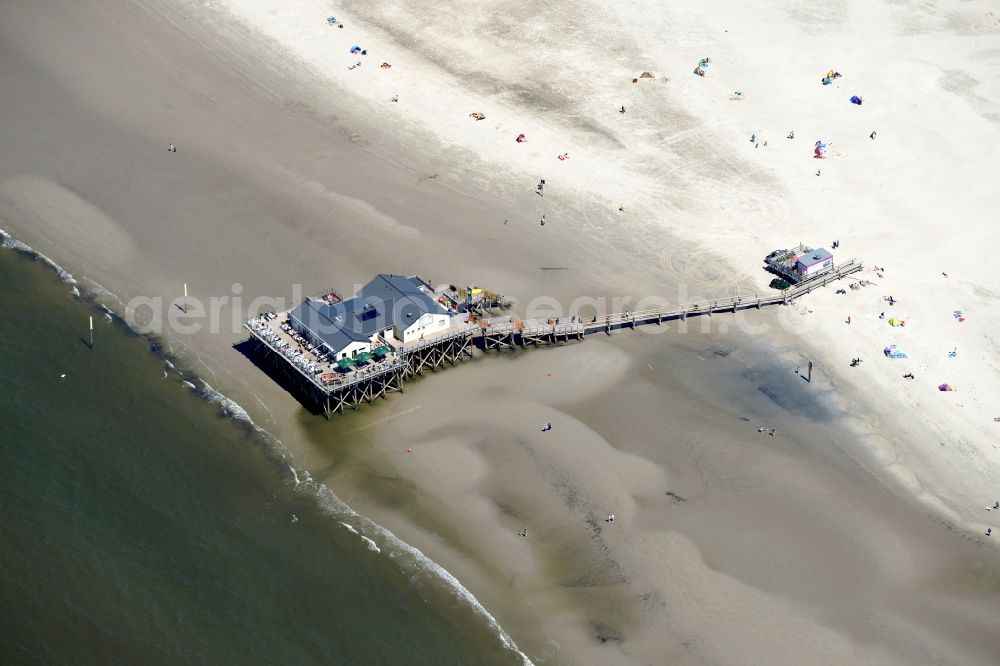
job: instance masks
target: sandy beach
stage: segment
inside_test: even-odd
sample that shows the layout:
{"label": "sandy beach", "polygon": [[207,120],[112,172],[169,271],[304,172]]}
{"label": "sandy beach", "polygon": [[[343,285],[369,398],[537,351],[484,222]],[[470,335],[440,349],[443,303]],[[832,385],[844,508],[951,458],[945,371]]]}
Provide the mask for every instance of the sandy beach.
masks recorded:
{"label": "sandy beach", "polygon": [[[145,323],[151,310],[125,306],[156,297],[165,320],[186,283],[195,299],[228,298],[201,331],[158,335],[183,366],[241,405],[255,422],[280,439],[295,464],[339,498],[330,511],[379,541],[366,518],[419,549],[463,583],[534,663],[996,663],[1000,645],[992,620],[1000,609],[1000,550],[985,530],[1000,527],[999,449],[998,280],[989,253],[999,234],[992,219],[992,145],[1000,136],[1000,12],[979,1],[955,7],[722,3],[696,10],[637,2],[490,5],[247,0],[102,3],[89,1],[0,5],[0,227],[61,263],[112,310]],[[482,358],[419,380],[406,393],[330,422],[312,415],[233,348],[254,298],[291,299],[333,288],[348,292],[377,272],[418,273],[437,282],[475,283],[513,297],[519,314],[545,314],[585,296],[606,309],[767,292],[762,256],[800,242],[827,247],[837,239],[836,259],[862,258],[867,286],[832,285],[783,308],[701,320],[551,349]],[[890,360],[881,351],[893,343],[909,357]],[[827,86],[819,81],[830,68],[843,74]],[[817,140],[828,145],[824,159],[813,158]],[[707,56],[704,78],[691,72]]]}

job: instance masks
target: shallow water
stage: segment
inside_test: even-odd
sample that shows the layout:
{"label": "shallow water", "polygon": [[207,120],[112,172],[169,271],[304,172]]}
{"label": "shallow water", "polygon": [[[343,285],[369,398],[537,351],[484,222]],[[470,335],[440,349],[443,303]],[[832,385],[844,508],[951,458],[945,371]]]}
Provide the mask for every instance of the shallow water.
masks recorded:
{"label": "shallow water", "polygon": [[[17,252],[0,250],[0,341],[0,374],[3,378],[0,449],[0,532],[4,546],[0,551],[0,661],[202,663],[520,663],[520,656],[505,647],[488,621],[401,551],[374,547],[322,509],[308,483],[296,488],[293,476],[251,427],[227,417],[183,383],[187,378],[201,390],[198,378],[184,377],[149,352],[147,343],[70,295],[72,285],[58,281],[49,268]],[[88,315],[95,318],[95,348],[86,345]]]}

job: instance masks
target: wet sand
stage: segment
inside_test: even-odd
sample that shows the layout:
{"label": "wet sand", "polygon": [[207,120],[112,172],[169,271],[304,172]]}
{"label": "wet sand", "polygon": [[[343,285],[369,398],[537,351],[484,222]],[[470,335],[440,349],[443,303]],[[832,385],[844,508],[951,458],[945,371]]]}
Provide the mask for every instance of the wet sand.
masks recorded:
{"label": "wet sand", "polygon": [[[772,328],[768,338],[721,333],[722,317],[713,318],[710,333],[623,334],[560,349],[484,359],[420,380],[405,394],[330,423],[312,416],[230,347],[241,339],[228,302],[220,331],[164,337],[188,366],[245,407],[257,422],[280,437],[296,461],[358,512],[382,524],[447,568],[479,598],[531,657],[551,663],[915,663],[993,663],[1000,648],[989,621],[998,612],[997,553],[901,496],[847,424],[840,384],[828,375],[807,386],[793,374],[795,353],[771,313],[753,315]],[[599,197],[549,187],[543,200],[531,191],[541,174],[463,170],[464,154],[433,137],[394,134],[365,99],[343,100],[281,59],[262,61],[244,29],[194,5],[57,3],[7,5],[0,13],[0,113],[0,225],[126,301],[139,295],[176,299],[187,282],[194,296],[282,297],[350,286],[377,271],[413,273],[460,284],[472,281],[523,300],[542,294],[564,304],[578,297],[675,296],[679,284],[694,297],[754,283],[709,256],[669,232],[644,224],[630,227]],[[692,209],[672,208],[678,219],[698,222]],[[894,428],[893,417],[880,414],[874,428]],[[778,429],[774,437],[757,434],[758,424]],[[850,418],[863,421],[872,415],[860,408]]]}
{"label": "wet sand", "polygon": [[989,663],[1000,649],[989,620],[997,610],[997,557],[984,541],[957,534],[880,483],[853,458],[859,445],[840,424],[844,416],[819,387],[815,390],[766,349],[739,336],[698,333],[667,343],[663,336],[623,334],[583,345],[487,359],[425,379],[376,414],[351,414],[326,429],[312,430],[314,446],[330,457],[329,482],[351,504],[408,539],[427,544],[426,551],[467,581],[485,577],[483,602],[497,609],[520,597],[527,608],[501,620],[531,655],[560,655],[561,663],[845,663]]}

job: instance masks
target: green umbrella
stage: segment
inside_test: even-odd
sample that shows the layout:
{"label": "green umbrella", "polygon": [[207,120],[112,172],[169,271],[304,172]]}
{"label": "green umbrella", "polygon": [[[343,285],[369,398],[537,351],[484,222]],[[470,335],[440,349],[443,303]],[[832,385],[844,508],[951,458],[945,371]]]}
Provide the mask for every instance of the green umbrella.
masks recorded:
{"label": "green umbrella", "polygon": [[361,363],[366,363],[372,358],[372,354],[369,352],[360,352],[355,358],[356,362]]}
{"label": "green umbrella", "polygon": [[388,347],[383,345],[376,348],[372,352],[374,355],[379,357],[386,356],[390,351]]}
{"label": "green umbrella", "polygon": [[347,357],[337,360],[337,365],[342,369],[346,370],[351,366],[355,365],[355,360],[351,358],[345,358]]}

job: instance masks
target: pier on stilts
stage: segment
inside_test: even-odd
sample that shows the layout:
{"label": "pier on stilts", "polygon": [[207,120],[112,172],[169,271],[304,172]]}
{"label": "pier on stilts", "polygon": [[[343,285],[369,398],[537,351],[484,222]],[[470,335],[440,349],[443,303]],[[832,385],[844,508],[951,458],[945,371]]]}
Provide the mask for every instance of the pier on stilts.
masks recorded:
{"label": "pier on stilts", "polygon": [[687,317],[706,316],[787,304],[795,299],[862,270],[864,264],[853,259],[826,273],[804,281],[775,295],[714,299],[667,307],[633,312],[629,311],[585,318],[576,316],[547,319],[519,320],[510,316],[481,319],[452,326],[446,331],[411,344],[396,346],[379,361],[343,374],[315,372],[289,358],[287,344],[282,352],[275,329],[249,323],[244,326],[251,334],[252,354],[258,363],[270,372],[309,408],[329,418],[350,408],[357,410],[363,402],[371,403],[393,392],[403,392],[405,382],[423,374],[426,369],[432,372],[474,357],[474,346],[485,352],[563,344],[585,340],[586,336],[601,333],[610,335],[615,331],[671,321],[686,321]]}

